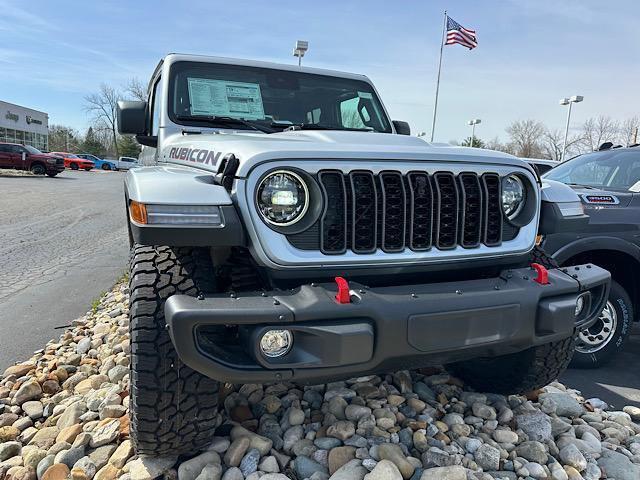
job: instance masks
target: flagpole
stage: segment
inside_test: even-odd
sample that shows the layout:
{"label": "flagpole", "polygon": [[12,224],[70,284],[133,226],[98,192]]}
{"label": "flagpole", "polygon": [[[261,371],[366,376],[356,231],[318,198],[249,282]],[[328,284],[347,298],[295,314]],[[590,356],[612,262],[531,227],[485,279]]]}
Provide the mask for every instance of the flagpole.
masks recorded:
{"label": "flagpole", "polygon": [[445,9],[444,15],[442,35],[440,49],[440,54],[439,59],[437,79],[434,105],[432,125],[431,136],[431,142],[435,141],[434,140],[434,134],[435,130],[436,120],[438,101],[441,70],[443,51],[445,41],[445,37],[447,18],[447,12]]}

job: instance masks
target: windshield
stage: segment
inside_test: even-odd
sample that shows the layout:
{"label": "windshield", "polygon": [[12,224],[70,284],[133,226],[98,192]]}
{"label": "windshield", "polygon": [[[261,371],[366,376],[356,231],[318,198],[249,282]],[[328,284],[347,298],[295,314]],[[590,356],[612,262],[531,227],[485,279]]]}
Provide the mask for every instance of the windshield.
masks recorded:
{"label": "windshield", "polygon": [[30,145],[25,145],[24,148],[31,154],[42,154],[42,152],[34,147]]}
{"label": "windshield", "polygon": [[640,151],[623,150],[614,151],[596,152],[583,155],[559,165],[543,177],[569,184],[575,184],[624,191],[640,191]]}
{"label": "windshield", "polygon": [[[171,69],[169,88],[169,115],[172,121],[180,124],[199,125],[206,120],[202,117],[228,117],[245,120],[271,127],[286,127],[292,125],[301,125],[342,130],[351,129],[391,133],[392,129],[381,103],[371,85],[365,81],[315,74],[245,66],[189,62],[177,62]],[[237,123],[230,128],[251,128]]]}

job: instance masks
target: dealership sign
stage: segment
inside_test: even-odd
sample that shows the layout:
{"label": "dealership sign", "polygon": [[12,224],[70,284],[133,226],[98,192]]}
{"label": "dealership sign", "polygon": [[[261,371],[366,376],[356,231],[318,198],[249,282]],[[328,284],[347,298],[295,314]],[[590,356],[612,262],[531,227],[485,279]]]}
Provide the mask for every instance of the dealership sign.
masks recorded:
{"label": "dealership sign", "polygon": [[43,123],[42,121],[31,117],[32,116],[28,115],[27,114],[26,119],[27,124],[33,124],[42,125]]}
{"label": "dealership sign", "polygon": [[19,118],[19,115],[11,112],[12,111],[7,111],[5,118],[9,120],[13,120],[14,122],[18,122]]}

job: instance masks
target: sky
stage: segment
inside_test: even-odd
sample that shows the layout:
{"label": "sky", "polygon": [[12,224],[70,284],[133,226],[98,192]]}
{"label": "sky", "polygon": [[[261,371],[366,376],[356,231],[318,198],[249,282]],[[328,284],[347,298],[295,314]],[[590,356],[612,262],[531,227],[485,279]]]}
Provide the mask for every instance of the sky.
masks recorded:
{"label": "sky", "polygon": [[564,0],[444,1],[324,0],[315,2],[191,0],[187,2],[156,0],[78,2],[62,0],[0,0],[0,99],[49,113],[50,124],[68,125],[83,131],[91,124],[82,100],[102,83],[123,87],[132,76],[146,83],[160,58],[169,52],[192,53],[293,63],[292,49],[297,39],[309,40],[310,48],[303,61],[305,65],[365,74],[372,79],[393,119],[409,121],[413,132],[430,131],[444,10],[458,23],[477,32],[479,46],[471,51],[459,45],[445,46],[435,141],[461,140],[470,135],[469,119],[481,118],[475,135],[488,141],[497,136],[506,140],[505,127],[514,120],[533,118],[553,129],[563,129],[567,111],[557,103],[564,96],[583,95],[586,99],[572,110],[572,130],[587,118],[602,114],[621,120],[639,114],[640,42],[636,0]]}

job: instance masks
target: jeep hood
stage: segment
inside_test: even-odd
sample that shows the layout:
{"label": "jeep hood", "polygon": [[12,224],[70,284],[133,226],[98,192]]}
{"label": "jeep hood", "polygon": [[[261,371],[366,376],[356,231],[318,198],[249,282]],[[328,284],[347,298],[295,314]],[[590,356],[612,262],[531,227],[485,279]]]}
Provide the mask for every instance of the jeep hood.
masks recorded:
{"label": "jeep hood", "polygon": [[[253,167],[266,161],[278,159],[343,159],[369,161],[373,160],[426,161],[511,164],[530,169],[526,163],[511,155],[491,150],[463,147],[457,147],[446,144],[429,143],[417,137],[369,132],[337,131],[314,130],[282,132],[269,134],[220,130],[222,131],[188,135],[176,134],[166,137],[159,155],[163,161],[215,170],[221,159],[228,154],[234,154],[241,163],[236,176],[245,177]],[[199,160],[197,153],[203,150],[208,151],[208,158],[214,157],[216,162]],[[206,157],[200,154],[200,159]]]}

